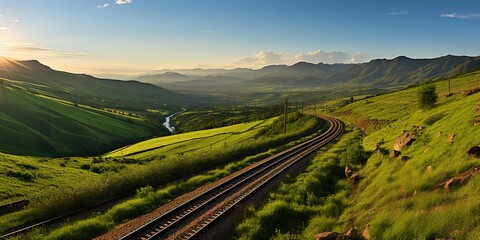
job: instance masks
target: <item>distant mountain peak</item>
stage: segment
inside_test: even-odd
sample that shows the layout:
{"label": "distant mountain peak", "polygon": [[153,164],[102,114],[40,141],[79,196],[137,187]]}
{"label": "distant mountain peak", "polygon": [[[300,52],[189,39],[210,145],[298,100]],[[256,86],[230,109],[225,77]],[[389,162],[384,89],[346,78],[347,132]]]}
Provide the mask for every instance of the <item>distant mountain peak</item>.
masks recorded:
{"label": "distant mountain peak", "polygon": [[49,67],[41,63],[37,60],[21,60],[21,61],[6,57],[0,57],[0,70],[7,71],[12,71],[33,70],[45,70],[50,71],[53,70]]}

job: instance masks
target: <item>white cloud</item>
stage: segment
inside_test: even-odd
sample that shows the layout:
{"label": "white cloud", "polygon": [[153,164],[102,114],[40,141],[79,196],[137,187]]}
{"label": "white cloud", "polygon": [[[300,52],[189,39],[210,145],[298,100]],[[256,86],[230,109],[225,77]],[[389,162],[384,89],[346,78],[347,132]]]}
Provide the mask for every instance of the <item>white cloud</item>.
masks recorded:
{"label": "white cloud", "polygon": [[480,19],[480,13],[475,13],[463,14],[453,13],[450,13],[446,14],[442,14],[439,16],[448,18],[465,19]]}
{"label": "white cloud", "polygon": [[262,50],[254,55],[253,57],[247,57],[235,60],[233,64],[238,66],[255,67],[262,67],[266,65],[277,64],[286,64],[290,65],[302,61],[314,63],[320,63],[320,62],[328,64],[341,63],[355,63],[364,62],[370,59],[368,54],[358,53],[351,54],[346,52],[336,51],[331,51],[317,50],[305,53],[298,53],[293,55],[289,54],[281,54],[269,51]]}
{"label": "white cloud", "polygon": [[261,66],[265,65],[282,63],[282,55],[269,51],[265,51],[263,50],[257,53],[256,53],[254,57],[248,57],[239,59],[234,61],[233,63],[238,65],[255,66]]}
{"label": "white cloud", "polygon": [[398,12],[393,12],[387,13],[390,15],[406,15],[410,13],[407,11],[396,11]]}
{"label": "white cloud", "polygon": [[217,33],[215,31],[211,30],[205,30],[202,32],[210,34]]}
{"label": "white cloud", "polygon": [[115,0],[115,3],[118,4],[129,4],[133,2],[133,0]]}
{"label": "white cloud", "polygon": [[97,8],[106,8],[111,4],[107,3],[104,3],[106,4],[98,5]]}
{"label": "white cloud", "polygon": [[333,63],[344,63],[349,61],[350,57],[348,53],[344,52],[332,51],[334,52],[329,52],[321,50],[318,50],[310,52],[303,54],[305,53],[300,53],[295,55],[294,59],[297,61],[303,61],[316,63],[321,62],[330,64]]}
{"label": "white cloud", "polygon": [[85,55],[83,54],[67,52],[57,50],[48,48],[45,48],[31,44],[18,44],[11,46],[8,50],[10,51],[28,53],[42,53],[58,55],[62,56],[79,57],[84,57]]}

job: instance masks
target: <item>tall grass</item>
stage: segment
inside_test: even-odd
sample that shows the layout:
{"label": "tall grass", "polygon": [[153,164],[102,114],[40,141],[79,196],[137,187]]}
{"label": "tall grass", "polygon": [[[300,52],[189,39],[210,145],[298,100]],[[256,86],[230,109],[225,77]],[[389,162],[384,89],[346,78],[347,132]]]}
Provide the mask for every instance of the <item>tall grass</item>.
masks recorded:
{"label": "tall grass", "polygon": [[[208,182],[213,181],[264,157],[273,153],[268,151],[253,157],[245,158],[246,156],[261,152],[280,143],[285,143],[309,132],[317,126],[317,120],[312,117],[301,117],[290,126],[302,123],[301,127],[297,127],[298,131],[285,135],[280,135],[275,138],[257,138],[257,140],[226,147],[221,151],[205,151],[195,157],[177,156],[154,161],[129,171],[121,171],[117,173],[108,173],[98,180],[80,184],[69,189],[59,189],[41,193],[32,205],[29,216],[43,217],[52,216],[84,206],[89,205],[93,202],[127,192],[131,192],[140,187],[151,185],[163,181],[167,181],[174,178],[188,175],[223,163],[227,163],[235,159],[243,159],[245,160],[228,164],[221,170],[212,170],[203,175],[193,177],[187,181],[169,186],[157,191],[142,190],[137,198],[118,205],[107,211],[105,215],[100,218],[104,225],[112,226],[139,215],[148,212],[169,201],[176,196],[192,190]],[[94,222],[81,223],[83,224],[93,224]],[[84,225],[79,225],[78,228],[82,229]],[[287,143],[285,147],[291,145]]]}
{"label": "tall grass", "polygon": [[349,149],[359,152],[363,151],[362,146],[358,144],[351,144],[360,141],[361,132],[348,126],[346,135],[337,143],[329,145],[325,150],[321,151],[308,167],[305,172],[301,174],[292,182],[283,184],[279,189],[272,193],[266,203],[258,209],[250,208],[246,214],[246,218],[237,228],[238,239],[311,239],[319,230],[326,229],[330,231],[341,226],[337,219],[343,212],[345,206],[349,183],[344,177],[344,169],[346,162],[342,156],[348,157],[345,148],[349,146],[354,146]]}

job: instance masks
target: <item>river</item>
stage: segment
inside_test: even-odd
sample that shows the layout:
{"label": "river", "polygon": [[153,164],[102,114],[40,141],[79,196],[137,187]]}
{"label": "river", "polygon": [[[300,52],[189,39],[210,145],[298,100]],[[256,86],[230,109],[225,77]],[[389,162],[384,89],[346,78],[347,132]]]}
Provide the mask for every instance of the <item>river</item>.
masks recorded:
{"label": "river", "polygon": [[185,111],[187,110],[184,108],[182,108],[182,111],[177,112],[170,115],[166,117],[166,119],[164,123],[163,124],[163,125],[169,132],[173,134],[175,131],[175,127],[171,126],[172,125],[171,122],[172,117]]}

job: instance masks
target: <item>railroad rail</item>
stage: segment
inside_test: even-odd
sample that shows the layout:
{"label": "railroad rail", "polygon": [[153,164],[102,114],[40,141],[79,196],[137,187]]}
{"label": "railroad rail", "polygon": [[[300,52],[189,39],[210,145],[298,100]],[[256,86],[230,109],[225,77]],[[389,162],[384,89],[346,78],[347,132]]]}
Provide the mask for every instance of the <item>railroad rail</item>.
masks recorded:
{"label": "railroad rail", "polygon": [[[80,215],[89,212],[94,212],[99,209],[110,204],[113,204],[129,197],[134,196],[137,192],[131,192],[107,199],[103,201],[75,210],[71,212],[47,219],[25,226],[17,228],[12,229],[8,232],[3,235],[0,235],[0,239],[6,239],[14,237],[28,232],[36,228],[40,227],[44,227],[49,225],[53,225]],[[28,199],[0,206],[0,214],[7,214],[27,205],[29,204]],[[152,185],[156,187],[179,180],[184,178],[185,176],[167,180]],[[203,169],[191,173],[191,175],[197,174],[212,168],[213,167],[218,167],[224,165],[222,162],[221,164],[213,166]],[[312,134],[313,131],[306,134],[307,135]],[[319,131],[316,127],[314,131]]]}
{"label": "railroad rail", "polygon": [[20,200],[13,202],[12,202],[5,204],[0,205],[0,215],[7,214],[11,212],[13,212],[26,206],[29,204],[29,201],[24,199],[25,200]]}
{"label": "railroad rail", "polygon": [[223,216],[236,205],[277,176],[296,163],[315,151],[322,146],[330,142],[342,133],[344,129],[344,124],[340,120],[322,115],[322,118],[329,122],[330,126],[325,132],[316,137],[256,163],[219,180],[210,188],[189,199],[168,211],[160,215],[126,235],[120,238],[121,240],[134,239],[140,239],[144,240],[155,239],[195,239],[209,226]]}

